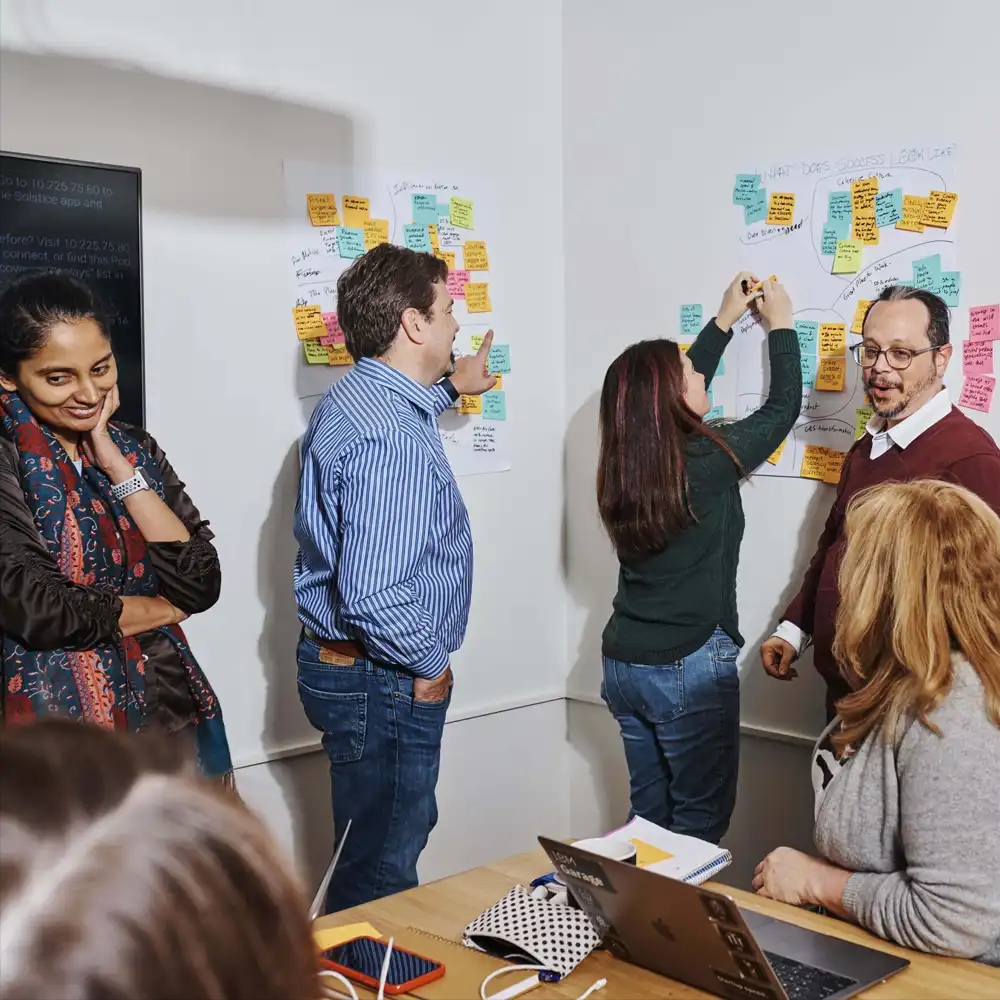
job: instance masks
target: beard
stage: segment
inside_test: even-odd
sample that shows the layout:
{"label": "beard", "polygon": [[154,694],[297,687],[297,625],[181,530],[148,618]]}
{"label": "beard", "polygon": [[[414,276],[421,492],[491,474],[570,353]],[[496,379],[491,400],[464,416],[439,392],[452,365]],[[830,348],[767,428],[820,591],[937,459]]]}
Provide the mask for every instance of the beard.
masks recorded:
{"label": "beard", "polygon": [[883,419],[890,420],[895,419],[905,411],[915,397],[933,385],[937,377],[936,373],[932,372],[929,376],[919,383],[903,391],[899,400],[891,403],[886,402],[880,403],[871,396],[870,389],[874,387],[894,389],[902,389],[902,381],[896,383],[882,376],[874,376],[870,379],[865,379],[865,395],[868,403],[876,415]]}

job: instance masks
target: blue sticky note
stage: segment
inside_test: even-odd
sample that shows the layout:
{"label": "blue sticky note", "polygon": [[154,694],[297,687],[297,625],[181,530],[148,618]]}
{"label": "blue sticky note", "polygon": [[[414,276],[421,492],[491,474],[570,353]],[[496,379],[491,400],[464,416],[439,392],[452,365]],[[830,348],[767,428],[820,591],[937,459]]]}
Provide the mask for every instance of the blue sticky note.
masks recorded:
{"label": "blue sticky note", "polygon": [[768,211],[768,195],[766,189],[760,189],[753,195],[753,199],[748,204],[744,205],[744,218],[747,225],[759,222],[765,219]]}
{"label": "blue sticky note", "polygon": [[838,239],[843,240],[847,240],[851,238],[852,221],[851,217],[832,220],[827,220],[824,227],[833,229],[837,234]]}
{"label": "blue sticky note", "polygon": [[878,192],[875,197],[875,220],[877,228],[892,225],[902,219],[902,187],[882,192]]}
{"label": "blue sticky note", "polygon": [[837,244],[838,240],[847,238],[840,235],[837,228],[837,224],[833,224],[827,223],[823,228],[821,242],[821,254],[832,256],[836,254]]}
{"label": "blue sticky note", "polygon": [[721,376],[725,375],[725,371],[724,356],[719,361],[718,366],[715,373],[716,376]]}
{"label": "blue sticky note", "polygon": [[407,248],[415,251],[429,253],[432,251],[429,232],[426,224],[409,224],[404,226],[404,243]]}
{"label": "blue sticky note", "polygon": [[849,191],[831,191],[828,195],[828,210],[827,219],[829,223],[848,221],[852,220],[852,206],[851,195]]}
{"label": "blue sticky note", "polygon": [[488,371],[492,374],[507,374],[511,371],[510,348],[510,344],[498,344],[494,343],[489,350],[488,361]]}
{"label": "blue sticky note", "polygon": [[914,287],[921,289],[933,291],[940,285],[941,275],[940,253],[913,261],[912,266]]}
{"label": "blue sticky note", "polygon": [[705,416],[702,420],[709,421],[723,419],[724,415],[724,407],[721,405],[713,405],[709,412]]}
{"label": "blue sticky note", "polygon": [[415,193],[411,195],[412,209],[412,220],[414,224],[424,225],[437,223],[439,210],[436,194]]}
{"label": "blue sticky note", "polygon": [[801,358],[801,362],[802,380],[803,388],[814,388],[818,361],[817,356],[804,354]]}
{"label": "blue sticky note", "polygon": [[797,334],[802,355],[810,354],[817,355],[817,347],[819,323],[811,321],[794,321],[794,328]]}
{"label": "blue sticky note", "polygon": [[711,406],[714,405],[714,395],[711,385],[706,390],[706,394]]}
{"label": "blue sticky note", "polygon": [[942,271],[940,277],[940,281],[937,287],[937,293],[949,307],[956,308],[959,306],[959,298],[961,286],[961,274],[957,271]]}
{"label": "blue sticky note", "polygon": [[506,414],[505,391],[489,391],[482,395],[482,415],[484,419],[501,421],[506,420]]}
{"label": "blue sticky note", "polygon": [[364,254],[364,232],[362,228],[340,226],[336,228],[338,250],[340,258],[355,259]]}
{"label": "blue sticky note", "polygon": [[701,304],[682,304],[680,307],[680,332],[682,335],[699,333],[702,327],[703,308]]}
{"label": "blue sticky note", "polygon": [[732,200],[734,205],[747,206],[751,201],[760,184],[760,175],[754,174],[737,174],[733,190]]}

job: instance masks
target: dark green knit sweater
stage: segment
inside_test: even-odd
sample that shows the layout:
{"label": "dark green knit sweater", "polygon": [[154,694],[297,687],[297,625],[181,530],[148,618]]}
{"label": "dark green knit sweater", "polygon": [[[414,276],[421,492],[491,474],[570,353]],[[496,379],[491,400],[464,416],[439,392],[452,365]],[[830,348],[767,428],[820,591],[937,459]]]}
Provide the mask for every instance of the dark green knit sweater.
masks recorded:
{"label": "dark green knit sweater", "polygon": [[[702,647],[719,624],[740,647],[744,641],[739,631],[735,589],[739,552],[745,524],[739,488],[741,475],[729,456],[711,441],[696,434],[687,445],[687,466],[690,499],[697,521],[674,538],[663,551],[628,563],[622,562],[613,613],[603,633],[603,655],[619,660],[647,664],[672,663]],[[800,412],[802,395],[800,349],[795,331],[781,328],[768,334],[771,375],[768,397],[760,409],[744,419],[719,426],[718,430],[749,473],[767,459],[786,438]],[[694,367],[710,383],[733,331],[724,332],[711,320],[687,353]]]}

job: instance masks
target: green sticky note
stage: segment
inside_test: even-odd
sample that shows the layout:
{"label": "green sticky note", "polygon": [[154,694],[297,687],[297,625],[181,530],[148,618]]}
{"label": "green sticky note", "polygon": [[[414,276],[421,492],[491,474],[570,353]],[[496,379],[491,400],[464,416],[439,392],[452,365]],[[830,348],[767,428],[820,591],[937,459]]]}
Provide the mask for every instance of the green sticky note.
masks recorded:
{"label": "green sticky note", "polygon": [[959,307],[959,301],[961,285],[961,275],[959,271],[943,271],[940,275],[940,280],[936,292],[949,307],[955,308]]}
{"label": "green sticky note", "polygon": [[488,359],[488,371],[492,374],[507,374],[511,372],[510,344],[498,344],[494,343],[489,350]]}
{"label": "green sticky note", "polygon": [[845,274],[856,273],[860,268],[864,244],[859,241],[840,239],[837,243],[832,269],[832,274]]}
{"label": "green sticky note", "polygon": [[436,224],[438,220],[438,204],[436,194],[415,193],[411,195],[412,213],[412,223],[421,225]]}
{"label": "green sticky note", "polygon": [[902,204],[903,193],[901,187],[890,190],[879,192],[875,195],[875,220],[877,228],[892,225],[901,220],[903,215]]}
{"label": "green sticky note", "polygon": [[865,435],[867,423],[871,420],[874,415],[874,410],[869,407],[861,407],[856,410],[856,414],[854,438],[856,441]]}
{"label": "green sticky note", "polygon": [[850,223],[852,218],[852,206],[851,195],[849,191],[833,191],[828,193],[828,206],[827,223]]}
{"label": "green sticky note", "polygon": [[339,257],[350,259],[356,259],[364,254],[364,232],[362,228],[350,227],[337,227],[336,232]]}
{"label": "green sticky note", "polygon": [[762,221],[766,218],[768,209],[768,195],[766,189],[759,189],[753,196],[752,200],[744,205],[744,214],[745,224],[749,225]]}
{"label": "green sticky note", "polygon": [[818,362],[817,355],[801,355],[802,382],[803,388],[814,388]]}
{"label": "green sticky note", "polygon": [[933,291],[939,287],[941,279],[941,269],[940,254],[935,254],[912,262],[913,282],[914,288]]}
{"label": "green sticky note", "polygon": [[701,304],[682,304],[680,307],[680,331],[681,335],[694,334],[699,333],[702,327],[703,308]]}
{"label": "green sticky note", "polygon": [[473,201],[469,199],[453,196],[450,199],[450,220],[453,225],[460,228],[469,229],[474,229],[473,214]]}
{"label": "green sticky note", "polygon": [[483,394],[482,398],[483,402],[482,415],[484,419],[502,421],[506,420],[506,414],[505,391],[501,390],[499,391],[489,391]]}
{"label": "green sticky note", "polygon": [[732,201],[734,205],[746,206],[750,204],[760,184],[760,175],[754,174],[737,174],[733,190]]}
{"label": "green sticky note", "polygon": [[795,320],[793,325],[798,337],[801,353],[804,355],[810,354],[817,355],[817,349],[819,322]]}

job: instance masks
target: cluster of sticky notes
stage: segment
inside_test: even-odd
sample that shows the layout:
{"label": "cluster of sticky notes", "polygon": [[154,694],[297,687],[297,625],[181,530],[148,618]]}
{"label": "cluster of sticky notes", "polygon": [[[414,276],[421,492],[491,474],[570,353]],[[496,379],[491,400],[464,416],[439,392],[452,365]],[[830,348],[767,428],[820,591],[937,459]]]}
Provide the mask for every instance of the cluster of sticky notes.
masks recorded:
{"label": "cluster of sticky notes", "polygon": [[982,412],[990,412],[995,388],[993,344],[1000,339],[1000,303],[971,307],[969,311],[969,338],[962,343],[964,379],[958,405]]}
{"label": "cluster of sticky notes", "polygon": [[960,406],[986,413],[990,412],[996,379],[990,375],[966,375],[963,384],[958,404]]}
{"label": "cluster of sticky notes", "polygon": [[991,341],[1000,340],[1000,304],[992,304],[972,307],[969,310],[969,339],[974,340],[984,340]]}
{"label": "cluster of sticky notes", "polygon": [[308,216],[312,225],[328,227],[340,225],[340,218],[338,213],[335,195],[331,193],[306,194]]}
{"label": "cluster of sticky notes", "polygon": [[912,261],[912,283],[915,288],[931,291],[941,297],[946,304],[953,308],[959,305],[961,286],[961,273],[957,271],[942,271],[940,253]]}
{"label": "cluster of sticky notes", "polygon": [[800,470],[800,477],[817,480],[832,484],[838,484],[845,459],[846,453],[838,450],[816,445],[805,445]]}
{"label": "cluster of sticky notes", "polygon": [[772,465],[777,465],[781,458],[787,444],[788,438],[786,437],[770,456],[767,458],[767,462]]}
{"label": "cluster of sticky notes", "polygon": [[811,388],[824,391],[843,391],[846,376],[846,326],[842,323],[826,323],[796,319],[794,326],[800,347],[803,388]]}
{"label": "cluster of sticky notes", "polygon": [[734,205],[742,206],[744,210],[744,221],[746,225],[763,221],[768,212],[769,201],[766,189],[760,189],[760,174],[737,174],[734,185],[732,199]]}
{"label": "cluster of sticky notes", "polygon": [[353,364],[353,360],[347,350],[346,345],[341,344],[325,345],[320,339],[303,340],[303,346],[306,362],[312,364],[332,365],[336,366]]}
{"label": "cluster of sticky notes", "polygon": [[794,221],[795,194],[786,192],[771,192],[768,207],[768,213],[765,221],[768,225],[785,226],[792,225]]}
{"label": "cluster of sticky notes", "polygon": [[464,292],[466,307],[469,313],[483,313],[492,311],[492,307],[489,294],[489,285],[485,282],[467,282],[464,287]]}
{"label": "cluster of sticky notes", "polygon": [[962,360],[963,374],[968,375],[994,374],[994,340],[975,340],[967,339],[962,342]]}
{"label": "cluster of sticky notes", "polygon": [[697,334],[702,329],[703,309],[702,304],[682,304],[679,311],[680,315],[680,331],[681,335]]}
{"label": "cluster of sticky notes", "polygon": [[327,332],[324,324],[320,305],[315,305],[301,305],[293,308],[293,319],[298,339],[305,341],[322,337]]}
{"label": "cluster of sticky notes", "polygon": [[865,435],[866,431],[867,425],[874,415],[874,409],[866,406],[857,408],[855,414],[855,422],[854,437],[856,441]]}

